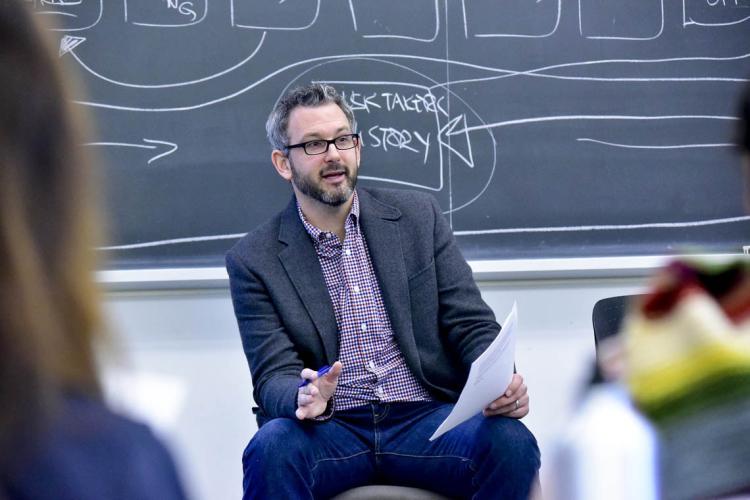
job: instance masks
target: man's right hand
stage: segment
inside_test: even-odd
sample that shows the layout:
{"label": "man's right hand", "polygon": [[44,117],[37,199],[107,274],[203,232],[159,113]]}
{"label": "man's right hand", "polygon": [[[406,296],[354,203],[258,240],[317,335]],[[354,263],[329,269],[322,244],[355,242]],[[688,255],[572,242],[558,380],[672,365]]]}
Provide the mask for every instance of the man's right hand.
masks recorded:
{"label": "man's right hand", "polygon": [[318,377],[316,371],[308,368],[303,369],[300,374],[301,378],[311,382],[298,390],[298,407],[295,413],[297,418],[301,420],[314,418],[324,413],[326,409],[328,402],[333,395],[338,382],[338,378],[343,368],[341,361],[336,361],[332,366],[330,371],[321,377]]}

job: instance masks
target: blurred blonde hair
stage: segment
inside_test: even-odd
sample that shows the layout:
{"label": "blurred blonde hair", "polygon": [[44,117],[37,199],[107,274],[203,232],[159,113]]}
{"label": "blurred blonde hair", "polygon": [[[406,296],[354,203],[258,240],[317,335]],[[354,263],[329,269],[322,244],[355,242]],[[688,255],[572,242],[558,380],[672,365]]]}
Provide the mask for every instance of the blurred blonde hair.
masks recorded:
{"label": "blurred blonde hair", "polygon": [[94,243],[98,233],[93,200],[91,164],[85,157],[81,144],[80,121],[71,110],[66,81],[51,46],[26,5],[22,0],[0,0],[0,410],[0,461],[5,453],[12,453],[8,446],[26,427],[40,422],[54,410],[55,400],[67,392],[78,392],[99,397],[100,389],[95,364],[93,340],[101,328],[98,293],[91,275],[95,267]]}

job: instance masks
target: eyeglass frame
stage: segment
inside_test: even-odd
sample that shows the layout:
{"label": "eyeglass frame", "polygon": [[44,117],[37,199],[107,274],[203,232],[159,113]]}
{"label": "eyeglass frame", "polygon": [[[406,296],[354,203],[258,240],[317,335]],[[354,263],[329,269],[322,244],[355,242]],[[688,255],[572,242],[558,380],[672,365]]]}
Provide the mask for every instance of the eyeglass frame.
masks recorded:
{"label": "eyeglass frame", "polygon": [[[356,148],[359,144],[360,138],[360,133],[350,133],[348,134],[343,134],[334,138],[329,140],[323,139],[314,139],[300,143],[291,145],[286,145],[285,148],[287,152],[291,149],[296,148],[302,148],[306,155],[311,156],[315,156],[327,153],[332,144],[339,151],[344,151]],[[313,142],[326,142],[326,149],[318,153],[309,153],[305,146]],[[336,145],[335,141],[344,137],[351,137],[353,141],[353,146],[349,148],[340,148]]]}

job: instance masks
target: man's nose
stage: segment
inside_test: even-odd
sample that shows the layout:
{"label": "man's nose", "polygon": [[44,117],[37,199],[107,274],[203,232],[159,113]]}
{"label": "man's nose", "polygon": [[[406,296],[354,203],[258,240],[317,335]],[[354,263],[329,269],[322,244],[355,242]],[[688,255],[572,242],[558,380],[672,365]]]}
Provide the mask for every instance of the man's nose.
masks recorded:
{"label": "man's nose", "polygon": [[328,144],[328,149],[325,154],[325,159],[327,162],[338,161],[341,159],[340,152],[333,143]]}

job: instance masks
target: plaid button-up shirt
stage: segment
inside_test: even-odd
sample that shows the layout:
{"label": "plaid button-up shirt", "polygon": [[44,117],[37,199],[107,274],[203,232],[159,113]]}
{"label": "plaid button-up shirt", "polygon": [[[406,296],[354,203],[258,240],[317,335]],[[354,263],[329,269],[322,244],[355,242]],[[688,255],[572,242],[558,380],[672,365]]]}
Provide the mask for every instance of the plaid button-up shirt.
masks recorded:
{"label": "plaid button-up shirt", "polygon": [[355,191],[351,210],[345,221],[345,238],[342,244],[334,233],[322,231],[307,221],[298,202],[297,207],[300,218],[313,241],[332,303],[339,332],[339,359],[344,365],[334,395],[334,411],[341,411],[363,405],[370,401],[388,402],[401,401],[428,401],[433,398],[410,371],[398,346],[387,314],[364,236],[360,231],[358,198]]}

